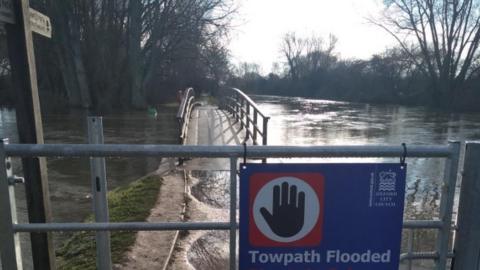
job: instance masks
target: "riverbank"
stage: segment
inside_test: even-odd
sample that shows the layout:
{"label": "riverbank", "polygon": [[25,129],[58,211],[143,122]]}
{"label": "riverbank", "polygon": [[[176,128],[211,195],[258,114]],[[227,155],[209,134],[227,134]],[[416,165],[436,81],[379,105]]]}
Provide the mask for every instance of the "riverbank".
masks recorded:
{"label": "riverbank", "polygon": [[[135,242],[128,251],[124,255],[124,261],[114,266],[114,269],[120,270],[165,269],[172,255],[174,245],[178,239],[179,231],[142,231],[137,233]],[[183,220],[186,206],[185,201],[186,188],[184,171],[177,168],[168,172],[162,176],[162,187],[159,192],[157,201],[151,210],[149,217],[145,220],[148,222],[178,222]]]}
{"label": "riverbank", "polygon": [[[183,183],[183,176],[181,172],[172,170],[173,161],[168,160],[161,164],[158,170],[125,186],[117,188],[108,194],[109,209],[111,222],[137,222],[146,221],[150,222],[161,221],[177,221],[181,219],[184,197],[184,185],[178,183]],[[174,240],[169,232],[120,232],[111,232],[111,243],[112,261],[115,269],[150,269],[144,264],[155,260],[155,266],[159,265],[159,258],[163,258],[166,263]],[[95,240],[95,233],[89,232],[78,232],[71,235],[57,252],[58,269],[96,269]],[[149,260],[146,259],[148,253],[147,248],[152,255]],[[91,222],[93,218],[89,216],[86,221]],[[138,268],[131,267],[135,264]]]}

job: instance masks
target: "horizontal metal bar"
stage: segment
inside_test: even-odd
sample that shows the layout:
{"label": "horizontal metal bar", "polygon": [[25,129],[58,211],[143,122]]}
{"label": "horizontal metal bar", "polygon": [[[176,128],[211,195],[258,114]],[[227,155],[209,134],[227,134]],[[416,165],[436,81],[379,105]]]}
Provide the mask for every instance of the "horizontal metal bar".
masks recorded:
{"label": "horizontal metal bar", "polygon": [[139,231],[175,230],[229,230],[231,225],[227,222],[194,222],[184,223],[180,222],[158,223],[134,222],[120,222],[116,223],[40,223],[18,224],[14,224],[13,227],[15,232],[43,232],[76,231]]}
{"label": "horizontal metal bar", "polygon": [[[112,144],[93,145],[95,144],[10,144],[5,146],[7,156],[16,157],[38,157],[42,156],[49,157],[59,156],[82,157],[90,157],[103,156],[107,157],[120,156],[131,157],[146,156],[169,157],[208,157],[212,158],[231,157],[242,157],[244,153],[243,146],[230,146],[158,145]],[[390,146],[372,145],[370,146],[248,146],[248,158],[275,158],[284,157],[288,158],[295,157],[309,158],[318,157],[398,157],[403,155],[403,146]],[[427,146],[408,146],[408,157],[449,157],[452,152],[450,147],[445,145],[431,145]]]}
{"label": "horizontal metal bar", "polygon": [[406,229],[439,229],[443,227],[443,222],[439,220],[405,220],[403,223],[403,228]]}
{"label": "horizontal metal bar", "polygon": [[[115,223],[32,223],[14,224],[14,232],[38,232],[61,231],[91,231],[114,230],[150,231],[159,230],[226,230],[230,229],[230,222],[167,222],[159,223],[137,222],[119,222]],[[433,220],[405,220],[403,223],[403,228],[429,229],[441,227],[442,222]]]}
{"label": "horizontal metal bar", "polygon": [[[431,251],[433,252],[418,252],[406,253],[402,253],[400,256],[400,261],[409,260],[415,260],[434,259],[438,259],[439,256],[437,252]],[[448,253],[447,256],[449,258],[453,258],[454,256],[454,254],[452,253]]]}

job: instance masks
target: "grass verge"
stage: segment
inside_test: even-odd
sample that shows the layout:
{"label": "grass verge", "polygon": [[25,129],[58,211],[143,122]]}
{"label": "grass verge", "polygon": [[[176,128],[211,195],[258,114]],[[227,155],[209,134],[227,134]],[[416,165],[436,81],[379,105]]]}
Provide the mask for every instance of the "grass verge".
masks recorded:
{"label": "grass verge", "polygon": [[[145,221],[156,202],[162,181],[161,177],[154,175],[150,175],[133,182],[126,186],[117,188],[108,193],[109,213],[110,221],[115,222],[124,222]],[[58,269],[73,270],[92,270],[96,269],[95,233],[89,232],[76,232],[66,240],[62,247],[57,251],[57,265]],[[135,242],[136,232],[130,232],[118,231],[111,233],[111,250],[113,263],[120,263],[125,259],[124,255]],[[89,216],[86,222],[91,222],[94,216]]]}

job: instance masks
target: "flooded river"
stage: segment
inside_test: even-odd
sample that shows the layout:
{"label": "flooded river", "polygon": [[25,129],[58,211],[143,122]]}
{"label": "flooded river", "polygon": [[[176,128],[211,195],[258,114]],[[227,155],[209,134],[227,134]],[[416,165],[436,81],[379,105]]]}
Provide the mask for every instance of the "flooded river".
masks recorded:
{"label": "flooded river", "polygon": [[[267,96],[254,96],[253,98],[265,114],[270,116],[268,143],[272,145],[343,145],[388,144],[399,145],[404,142],[408,145],[419,144],[445,144],[449,140],[480,140],[480,114],[436,112],[422,107],[408,107],[393,105],[372,105],[355,103]],[[88,159],[52,158],[48,160],[53,217],[55,221],[82,221],[90,211],[90,204]],[[150,117],[146,112],[108,115],[104,117],[105,143],[175,143],[176,125],[174,117],[176,110],[175,106],[165,106],[159,113],[157,118]],[[438,215],[439,194],[444,162],[438,159],[407,159],[408,171],[405,219],[425,219],[434,217]],[[227,211],[229,199],[228,188],[229,173],[224,171],[206,173],[198,171],[191,174],[200,181],[192,188],[192,195],[208,208]],[[86,116],[78,113],[50,115],[45,117],[45,138],[47,143],[84,143],[86,139]],[[152,171],[158,166],[159,160],[154,158],[133,159],[112,158],[107,160],[107,169],[109,189],[129,182]],[[204,247],[212,245],[212,240],[226,237],[223,233],[218,234],[214,233],[195,242],[189,256],[190,262],[197,266],[206,265],[204,262],[212,250]],[[13,143],[17,141],[14,111],[0,110],[0,137],[9,137]],[[269,162],[352,162],[360,159],[284,159]],[[224,269],[227,260],[209,261],[210,269]],[[20,186],[16,191],[20,202],[20,212],[25,213],[23,190]],[[399,159],[361,159],[361,161],[397,161]],[[19,164],[17,160],[15,167],[18,172]],[[424,233],[423,239],[432,236]],[[220,245],[216,250],[221,250],[225,248]],[[220,257],[228,253],[223,250]]]}
{"label": "flooded river", "polygon": [[[401,145],[404,141],[407,145],[430,144],[446,144],[450,140],[480,140],[480,114],[470,114],[437,112],[421,107],[409,107],[393,105],[370,105],[366,104],[268,96],[254,96],[253,98],[265,114],[270,116],[268,140],[268,145],[357,145],[386,144]],[[441,183],[443,175],[444,161],[441,159],[407,158],[408,168],[406,198],[405,219],[430,219],[438,216]],[[210,172],[195,171],[191,175],[199,181],[192,188],[192,195],[205,205],[209,213],[218,208],[228,211],[229,199],[228,183],[230,174],[226,171]],[[228,249],[227,243],[221,248],[211,244],[217,242],[228,242],[228,234],[208,233],[193,244],[189,257],[190,263],[198,269],[225,269],[228,263],[226,259],[219,256],[221,249]],[[399,159],[365,158],[331,158],[327,159],[269,159],[269,162],[380,162],[386,161],[399,162]],[[433,249],[435,234],[430,230],[418,230],[415,234],[415,249],[425,251]],[[431,261],[426,261],[420,264],[428,269]],[[212,257],[219,258],[212,261]],[[403,244],[405,250],[405,238]]]}
{"label": "flooded river", "polygon": [[[52,208],[52,214],[54,222],[81,222],[91,213],[89,158],[68,158],[58,157],[47,159],[47,163],[49,179],[49,189]],[[133,112],[122,114],[110,114],[103,117],[105,143],[152,144],[177,144],[177,126],[175,117],[177,109],[177,104],[160,107],[156,117],[144,112]],[[45,143],[87,143],[87,137],[86,114],[78,111],[66,114],[52,114],[44,116]],[[106,162],[108,189],[110,190],[128,183],[153,171],[159,166],[160,158],[108,158]],[[18,138],[15,117],[15,112],[3,109],[0,113],[0,138],[9,138],[11,143],[18,142]],[[17,185],[16,194],[18,205],[19,218],[22,223],[26,221],[25,191],[23,185]],[[31,269],[29,257],[30,252],[29,245],[25,244],[24,255],[25,269]],[[21,164],[19,159],[13,160],[15,174],[21,174]],[[55,234],[56,246],[64,237],[60,234]],[[22,242],[28,242],[27,234],[22,234]]]}

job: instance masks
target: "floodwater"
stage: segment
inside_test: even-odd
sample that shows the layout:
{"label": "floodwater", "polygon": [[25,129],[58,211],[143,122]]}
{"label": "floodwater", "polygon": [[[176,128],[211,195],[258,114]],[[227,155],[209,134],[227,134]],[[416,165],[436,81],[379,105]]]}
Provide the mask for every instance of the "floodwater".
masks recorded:
{"label": "floodwater", "polygon": [[[91,212],[89,158],[72,158],[56,157],[47,159],[47,163],[49,179],[49,188],[52,210],[53,222],[79,222],[84,220]],[[120,144],[177,144],[176,104],[160,107],[156,117],[142,111],[122,114],[110,114],[103,117],[104,135],[105,143]],[[66,114],[45,115],[44,120],[45,143],[87,143],[87,135],[86,114],[78,111]],[[161,162],[159,158],[118,158],[106,158],[107,182],[109,191],[126,184],[156,170]],[[11,143],[18,142],[15,112],[4,109],[0,111],[0,138],[9,138]],[[21,222],[27,222],[26,214],[25,193],[23,185],[17,185],[16,191],[18,215]],[[29,257],[30,252],[29,245],[25,244],[23,249],[25,269],[31,269]],[[13,160],[15,174],[21,175],[21,164],[19,159]],[[59,245],[64,236],[58,233],[54,236],[55,244]],[[22,242],[27,243],[28,234],[22,234]]]}
{"label": "floodwater", "polygon": [[[421,144],[446,144],[448,140],[480,140],[480,113],[457,113],[437,112],[421,107],[408,107],[393,105],[372,105],[356,103],[268,96],[253,96],[255,100],[263,112],[271,117],[269,124],[268,145],[343,145],[388,144],[399,145],[404,142],[408,145]],[[90,187],[88,159],[60,158],[49,158],[48,163],[51,199],[54,221],[81,221],[91,212]],[[157,118],[150,117],[146,112],[108,115],[104,117],[105,143],[131,143],[135,144],[152,143],[176,143],[175,106],[166,106],[160,110]],[[439,195],[443,172],[444,163],[441,159],[407,158],[408,168],[405,219],[429,219],[438,215]],[[206,212],[210,209],[229,211],[229,172],[225,171],[210,172],[196,171],[191,175],[199,180],[191,189],[192,195],[202,203]],[[210,232],[193,243],[188,256],[190,263],[198,269],[226,269],[228,250],[228,235],[223,232],[218,233]],[[49,115],[44,118],[46,143],[86,143],[86,116],[80,113],[58,115]],[[156,169],[160,160],[153,158],[108,158],[107,163],[108,189],[125,184]],[[0,110],[0,137],[9,137],[13,143],[17,141],[14,111]],[[271,160],[281,162],[351,162],[398,161],[398,159],[291,159]],[[416,235],[415,247],[425,251],[430,248],[434,236],[431,232],[419,231]],[[16,188],[21,218],[25,221],[25,203],[23,186]],[[20,174],[20,165],[17,160],[14,164],[14,169]]]}
{"label": "floodwater", "polygon": [[[253,98],[263,112],[272,118],[269,122],[268,145],[360,145],[385,144],[400,145],[405,142],[408,150],[408,145],[431,144],[446,144],[450,140],[480,140],[480,113],[452,113],[432,111],[422,107],[409,107],[394,105],[377,105],[356,103],[269,96],[254,96]],[[407,158],[408,165],[406,199],[405,219],[430,219],[438,217],[438,212],[444,164],[444,159]],[[210,172],[194,171],[191,175],[200,181],[191,189],[192,195],[204,204],[205,212],[220,208],[229,211],[229,172],[225,171]],[[228,234],[211,232],[202,237],[193,244],[188,257],[190,263],[198,269],[228,269],[228,258],[218,257],[222,250],[228,249]],[[329,158],[325,159],[269,159],[270,162],[399,162],[399,158],[394,159],[376,158]],[[418,251],[432,250],[435,237],[433,230],[417,230],[415,234],[414,249]],[[416,264],[415,269],[429,269],[432,265],[429,260]],[[211,243],[225,242],[222,248]],[[403,250],[407,249],[405,236],[403,242]]]}

